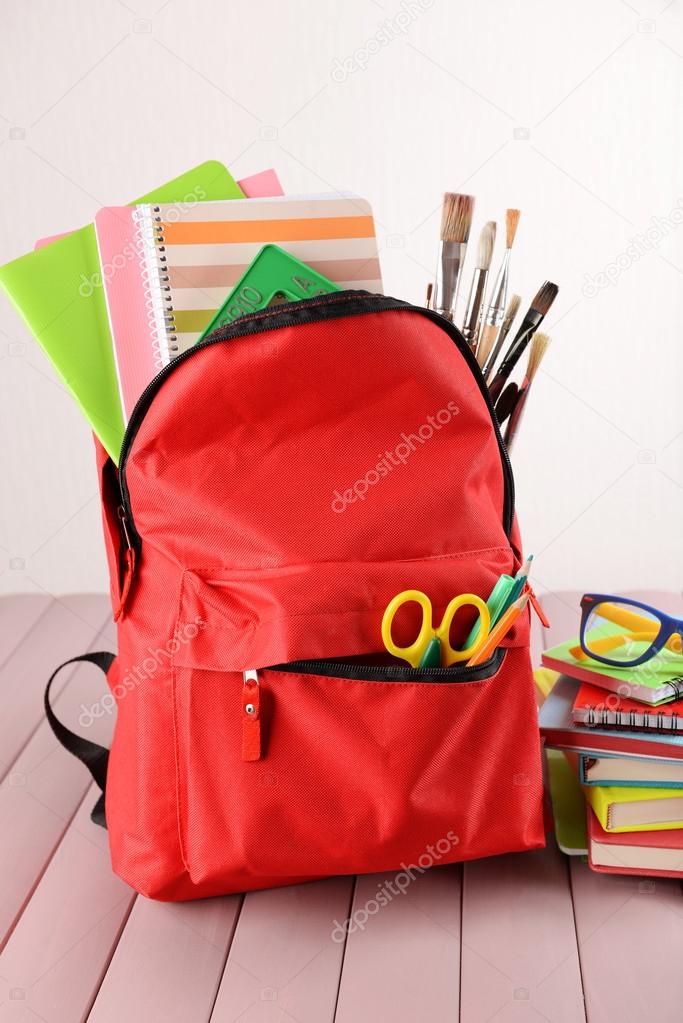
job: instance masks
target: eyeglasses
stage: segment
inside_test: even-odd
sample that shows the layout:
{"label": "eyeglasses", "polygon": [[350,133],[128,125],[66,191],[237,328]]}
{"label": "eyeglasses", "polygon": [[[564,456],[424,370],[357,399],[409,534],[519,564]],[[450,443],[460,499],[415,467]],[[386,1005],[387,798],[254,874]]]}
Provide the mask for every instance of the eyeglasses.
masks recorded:
{"label": "eyeglasses", "polygon": [[601,594],[585,594],[581,601],[581,612],[580,647],[574,647],[569,652],[580,661],[587,656],[602,663],[620,667],[634,667],[647,661],[659,654],[672,658],[678,668],[683,668],[683,619],[676,618],[646,604],[621,597]]}

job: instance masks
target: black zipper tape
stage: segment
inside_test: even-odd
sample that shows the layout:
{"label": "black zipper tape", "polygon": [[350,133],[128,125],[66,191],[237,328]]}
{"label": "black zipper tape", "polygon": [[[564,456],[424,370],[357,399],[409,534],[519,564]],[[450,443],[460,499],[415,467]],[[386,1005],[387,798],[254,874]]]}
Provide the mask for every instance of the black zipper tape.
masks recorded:
{"label": "black zipper tape", "polygon": [[313,660],[303,660],[276,665],[263,670],[287,673],[306,674],[362,681],[368,681],[444,683],[461,683],[487,680],[499,671],[505,656],[505,648],[498,647],[489,659],[480,665],[469,667],[460,663],[449,667],[418,668],[395,666],[364,665],[359,663],[342,662],[335,659]]}
{"label": "black zipper tape", "polygon": [[513,475],[510,461],[480,367],[460,331],[437,312],[396,299],[361,291],[344,291],[283,304],[241,317],[229,324],[218,328],[202,341],[187,349],[168,364],[150,381],[138,400],[130,417],[123,439],[119,463],[119,482],[122,506],[131,544],[139,555],[141,540],[135,525],[126,478],[126,463],[134,440],[153,399],[167,378],[184,362],[205,348],[236,338],[298,325],[351,316],[391,310],[402,310],[419,313],[432,321],[447,333],[465,360],[486,403],[499,447],[504,479],[503,527],[509,539],[512,530],[515,500]]}

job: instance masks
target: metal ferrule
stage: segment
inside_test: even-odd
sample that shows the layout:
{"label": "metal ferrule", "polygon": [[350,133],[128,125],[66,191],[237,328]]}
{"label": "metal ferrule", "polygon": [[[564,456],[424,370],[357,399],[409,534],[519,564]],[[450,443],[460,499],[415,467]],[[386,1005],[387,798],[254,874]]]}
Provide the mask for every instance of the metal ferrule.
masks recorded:
{"label": "metal ferrule", "polygon": [[467,305],[462,331],[463,335],[471,347],[476,345],[483,314],[485,293],[488,274],[488,270],[479,267],[475,268]]}
{"label": "metal ferrule", "polygon": [[440,313],[452,321],[454,316],[456,302],[466,254],[467,242],[450,242],[442,241],[440,246],[433,300],[433,306]]}
{"label": "metal ferrule", "polygon": [[490,301],[485,320],[486,325],[499,326],[502,322],[507,302],[508,278],[508,270],[511,249],[506,249],[502,264],[497,276],[492,292]]}

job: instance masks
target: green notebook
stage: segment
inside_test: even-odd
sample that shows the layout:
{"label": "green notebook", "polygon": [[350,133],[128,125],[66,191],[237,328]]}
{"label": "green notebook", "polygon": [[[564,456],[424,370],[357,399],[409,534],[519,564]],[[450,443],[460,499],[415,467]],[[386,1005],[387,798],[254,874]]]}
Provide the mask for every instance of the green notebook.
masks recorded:
{"label": "green notebook", "polygon": [[[113,460],[118,462],[124,427],[104,292],[99,283],[100,263],[94,226],[91,224],[0,267],[0,281],[58,372]],[[244,193],[225,167],[217,161],[207,161],[134,201],[168,203],[244,198]]]}
{"label": "green notebook", "polygon": [[683,694],[683,678],[680,665],[672,665],[671,661],[659,655],[641,666],[623,668],[604,664],[589,657],[579,660],[571,654],[571,649],[579,645],[580,639],[576,638],[542,652],[542,663],[546,667],[583,682],[589,683],[631,699],[655,706],[680,698]]}

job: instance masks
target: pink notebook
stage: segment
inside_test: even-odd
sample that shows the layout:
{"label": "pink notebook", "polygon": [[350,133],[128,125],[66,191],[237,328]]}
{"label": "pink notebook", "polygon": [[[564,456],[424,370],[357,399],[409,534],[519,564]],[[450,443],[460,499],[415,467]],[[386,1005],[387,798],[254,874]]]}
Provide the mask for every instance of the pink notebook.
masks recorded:
{"label": "pink notebook", "polygon": [[[101,263],[103,267],[111,268],[112,278],[105,282],[105,292],[113,342],[116,368],[124,420],[127,424],[134,406],[147,385],[158,371],[160,366],[158,349],[145,337],[141,337],[138,325],[148,320],[147,300],[141,285],[141,267],[134,238],[131,234],[131,208],[107,207],[99,212],[95,221]],[[276,172],[271,169],[241,180],[238,184],[249,199],[259,199],[265,196],[282,196],[283,191]]]}
{"label": "pink notebook", "polygon": [[382,293],[377,241],[371,208],[366,201],[352,194],[332,194],[223,200],[186,204],[140,204],[134,207],[104,207],[95,218],[95,225],[125,421],[129,419],[135,403],[154,376],[175,358],[196,344],[225,300],[263,246],[272,241],[344,289]]}

